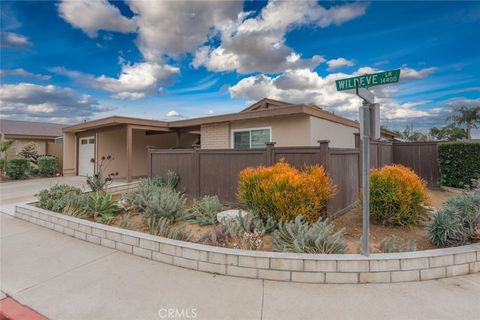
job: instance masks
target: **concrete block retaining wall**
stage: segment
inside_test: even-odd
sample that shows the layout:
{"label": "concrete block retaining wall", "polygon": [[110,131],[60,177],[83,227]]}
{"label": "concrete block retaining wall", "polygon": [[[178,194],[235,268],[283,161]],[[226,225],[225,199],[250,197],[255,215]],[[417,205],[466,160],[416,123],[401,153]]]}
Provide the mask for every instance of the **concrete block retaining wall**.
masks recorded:
{"label": "concrete block retaining wall", "polygon": [[105,225],[56,213],[38,208],[32,205],[17,205],[15,211],[16,217],[79,239],[142,257],[189,269],[230,276],[259,279],[312,283],[384,283],[417,281],[444,278],[480,272],[480,243],[461,247],[402,253],[380,254],[371,254],[368,258],[358,254],[302,254],[240,250],[210,246],[174,240],[155,236],[148,234]]}

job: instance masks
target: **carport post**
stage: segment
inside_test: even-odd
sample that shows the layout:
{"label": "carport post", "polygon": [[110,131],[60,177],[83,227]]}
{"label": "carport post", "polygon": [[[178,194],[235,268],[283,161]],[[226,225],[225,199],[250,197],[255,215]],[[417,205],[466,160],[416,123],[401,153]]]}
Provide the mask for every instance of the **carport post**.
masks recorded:
{"label": "carport post", "polygon": [[133,130],[131,126],[127,125],[126,132],[127,130],[126,143],[127,163],[127,182],[131,182],[132,180],[132,172],[133,168],[132,163],[132,151],[133,147],[132,144],[133,140],[133,136],[132,132]]}

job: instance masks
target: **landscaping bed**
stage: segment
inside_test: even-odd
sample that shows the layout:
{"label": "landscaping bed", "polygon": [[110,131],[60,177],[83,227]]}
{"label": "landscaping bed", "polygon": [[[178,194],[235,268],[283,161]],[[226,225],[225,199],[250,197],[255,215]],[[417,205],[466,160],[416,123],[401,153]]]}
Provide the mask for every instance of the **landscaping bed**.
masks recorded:
{"label": "landscaping bed", "polygon": [[[104,179],[99,175],[89,178],[89,184],[95,192],[83,195],[80,189],[61,185],[39,192],[39,207],[68,215],[125,229],[137,231],[172,239],[220,247],[248,250],[305,253],[358,253],[362,227],[361,204],[333,221],[325,218],[326,206],[335,189],[321,167],[310,167],[301,172],[284,163],[279,163],[272,167],[249,168],[240,173],[239,198],[244,209],[234,209],[222,205],[216,196],[206,196],[200,199],[189,198],[182,192],[175,189],[179,179],[175,172],[169,172],[166,178],[144,179],[139,182],[137,191],[120,194],[107,193],[104,188],[112,180],[110,175]],[[426,189],[425,184],[409,169],[399,166],[388,166],[380,170],[372,170],[371,227],[371,253],[417,251],[473,243],[479,240],[480,201],[478,191],[463,195],[439,189]],[[233,214],[222,218],[218,216],[229,209]],[[450,204],[437,215],[436,211],[442,207],[445,201]]]}

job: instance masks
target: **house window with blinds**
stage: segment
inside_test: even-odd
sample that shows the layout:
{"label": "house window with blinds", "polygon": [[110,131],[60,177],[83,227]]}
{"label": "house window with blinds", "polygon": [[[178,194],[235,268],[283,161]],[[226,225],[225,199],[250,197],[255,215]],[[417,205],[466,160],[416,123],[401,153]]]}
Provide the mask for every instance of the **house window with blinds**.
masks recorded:
{"label": "house window with blinds", "polygon": [[264,148],[267,146],[264,144],[271,141],[271,128],[253,128],[251,129],[242,129],[232,130],[232,144],[234,149]]}

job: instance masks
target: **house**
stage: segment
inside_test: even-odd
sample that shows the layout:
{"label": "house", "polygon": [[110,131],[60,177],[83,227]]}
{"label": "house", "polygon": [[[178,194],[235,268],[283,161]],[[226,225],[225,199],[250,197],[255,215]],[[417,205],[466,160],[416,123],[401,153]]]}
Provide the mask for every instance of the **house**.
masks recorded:
{"label": "house", "polygon": [[62,158],[62,128],[66,125],[62,124],[23,121],[0,119],[0,128],[1,140],[12,140],[15,142],[6,154],[10,158],[16,155],[27,145],[34,144],[39,155],[53,155],[58,157],[60,165]]}
{"label": "house", "polygon": [[[94,171],[95,163],[103,156],[111,155],[114,159],[110,164],[109,172],[118,172],[120,178],[130,179],[147,175],[147,147],[165,148],[189,148],[198,144],[205,149],[220,149],[263,148],[266,142],[275,142],[277,147],[300,146],[318,146],[318,140],[330,140],[330,146],[340,148],[355,148],[355,135],[359,130],[358,122],[328,112],[314,105],[295,104],[269,99],[263,99],[237,113],[174,121],[169,122],[128,117],[114,116],[82,123],[64,128],[64,175],[91,175]],[[382,130],[382,139],[393,139],[395,134],[387,130]]]}

